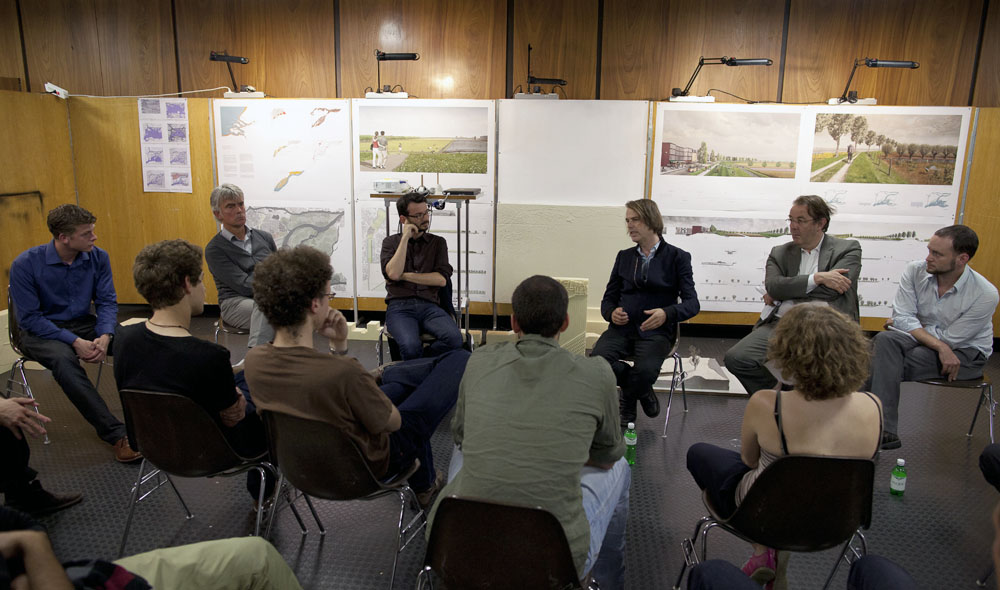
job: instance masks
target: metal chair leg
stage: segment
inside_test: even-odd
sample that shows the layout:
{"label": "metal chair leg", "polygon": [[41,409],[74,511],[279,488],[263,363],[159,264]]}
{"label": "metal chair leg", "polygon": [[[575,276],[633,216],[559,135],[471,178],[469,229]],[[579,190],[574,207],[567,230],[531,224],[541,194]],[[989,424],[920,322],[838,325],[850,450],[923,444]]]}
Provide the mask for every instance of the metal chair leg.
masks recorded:
{"label": "metal chair leg", "polygon": [[[672,354],[674,361],[674,366],[665,414],[664,425],[661,437],[666,439],[672,401],[676,388],[679,382],[683,388],[683,371],[682,362],[680,356],[676,352]],[[684,395],[684,411],[687,412],[686,393]]]}
{"label": "metal chair leg", "polygon": [[992,384],[986,384],[981,389],[980,397],[978,401],[977,405],[967,436],[971,437],[980,411],[985,404],[987,408],[989,423],[989,432],[991,443],[995,443],[994,430],[994,420],[997,404],[993,397]]}
{"label": "metal chair leg", "polygon": [[987,583],[989,579],[994,573],[994,565],[990,564],[986,570],[976,581],[976,585],[980,587],[986,587]]}
{"label": "metal chair leg", "polygon": [[129,510],[118,552],[118,559],[124,556],[124,550],[138,500],[140,486],[143,480],[143,473],[146,466],[146,460],[143,458],[136,481],[131,491],[129,505]]}
{"label": "metal chair leg", "polygon": [[275,518],[279,508],[282,495],[286,495],[286,500],[290,501],[287,497],[287,490],[285,486],[285,477],[280,472],[277,484],[277,492],[271,512],[268,516],[268,521],[266,525],[264,537],[268,540],[270,537]]}
{"label": "metal chair leg", "polygon": [[318,527],[321,536],[325,535],[327,531],[324,526],[317,513],[309,496],[305,494],[303,494],[306,503]]}
{"label": "metal chair leg", "polygon": [[[13,388],[15,383],[19,385],[24,396],[30,399],[35,400],[29,384],[28,383],[24,369],[24,364],[25,360],[22,356],[15,361],[8,376],[5,393],[5,397],[9,398],[14,393]],[[47,445],[51,443],[47,431],[43,436],[43,443]],[[15,370],[22,380],[19,383],[14,379]],[[37,406],[32,406],[36,415],[40,414]],[[39,422],[44,428],[44,424],[39,420]]]}

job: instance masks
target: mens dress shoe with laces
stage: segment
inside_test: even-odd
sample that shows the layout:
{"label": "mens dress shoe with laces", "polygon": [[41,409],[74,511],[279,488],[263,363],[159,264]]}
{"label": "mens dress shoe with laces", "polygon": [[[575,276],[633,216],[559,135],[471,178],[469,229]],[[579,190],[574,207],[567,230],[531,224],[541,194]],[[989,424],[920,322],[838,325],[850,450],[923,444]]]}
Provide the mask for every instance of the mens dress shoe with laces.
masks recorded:
{"label": "mens dress shoe with laces", "polygon": [[123,463],[132,463],[142,459],[142,454],[132,449],[129,444],[127,437],[123,437],[113,444],[116,461]]}
{"label": "mens dress shoe with laces", "polygon": [[82,494],[78,493],[61,495],[52,493],[44,489],[37,480],[33,480],[20,489],[9,491],[5,494],[6,498],[6,506],[25,512],[34,516],[46,515],[72,506],[82,501]]}

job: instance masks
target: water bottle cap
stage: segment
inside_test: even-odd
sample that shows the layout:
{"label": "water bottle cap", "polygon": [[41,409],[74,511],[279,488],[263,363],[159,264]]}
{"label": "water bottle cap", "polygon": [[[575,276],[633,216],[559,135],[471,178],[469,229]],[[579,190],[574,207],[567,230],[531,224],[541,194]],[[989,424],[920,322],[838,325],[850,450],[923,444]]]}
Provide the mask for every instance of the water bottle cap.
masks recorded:
{"label": "water bottle cap", "polygon": [[627,428],[630,429],[630,430],[635,428],[634,422],[629,422]]}
{"label": "water bottle cap", "polygon": [[897,465],[900,466],[905,466],[905,460],[901,458],[898,458],[897,461]]}

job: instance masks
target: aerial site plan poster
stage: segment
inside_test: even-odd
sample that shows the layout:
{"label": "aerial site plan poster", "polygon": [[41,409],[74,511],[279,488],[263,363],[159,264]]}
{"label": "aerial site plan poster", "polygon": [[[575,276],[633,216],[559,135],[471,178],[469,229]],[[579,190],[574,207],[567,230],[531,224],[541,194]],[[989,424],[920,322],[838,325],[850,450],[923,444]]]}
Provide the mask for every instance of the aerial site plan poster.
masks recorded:
{"label": "aerial site plan poster", "polygon": [[351,205],[351,181],[350,106],[348,100],[240,99],[213,100],[213,118],[217,176],[219,183],[231,183],[240,187],[245,195],[248,225],[271,233],[279,247],[307,244],[329,254],[335,272],[330,286],[341,298],[354,296],[353,246],[353,227]]}
{"label": "aerial site plan poster", "polygon": [[858,240],[862,248],[862,267],[858,290],[862,316],[887,317],[905,262],[925,257],[927,242],[936,229],[953,223],[959,202],[961,174],[971,108],[688,104],[658,103],[656,111],[651,191],[664,217],[664,239],[691,253],[697,291],[704,311],[761,312],[765,262],[772,247],[791,241],[786,219],[793,200],[799,195],[818,194],[835,208],[828,234]]}

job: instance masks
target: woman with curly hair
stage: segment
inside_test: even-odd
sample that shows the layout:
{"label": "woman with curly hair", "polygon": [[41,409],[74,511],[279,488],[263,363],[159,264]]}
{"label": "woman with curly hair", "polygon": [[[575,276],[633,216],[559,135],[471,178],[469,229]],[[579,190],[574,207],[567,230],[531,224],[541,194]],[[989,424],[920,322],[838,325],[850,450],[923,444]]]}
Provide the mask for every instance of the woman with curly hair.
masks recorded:
{"label": "woman with curly hair", "polygon": [[[701,489],[706,491],[711,502],[723,517],[731,516],[761,472],[777,458],[784,455],[812,455],[869,458],[877,453],[881,439],[882,411],[878,398],[867,392],[858,392],[868,373],[870,361],[869,345],[858,324],[843,314],[827,306],[805,304],[794,307],[783,316],[769,340],[768,360],[781,374],[781,380],[794,386],[791,391],[761,390],[750,397],[743,417],[740,453],[701,442],[691,446],[687,455],[687,467]],[[754,553],[742,570],[760,584],[774,580],[777,558],[775,549],[754,545]]]}

